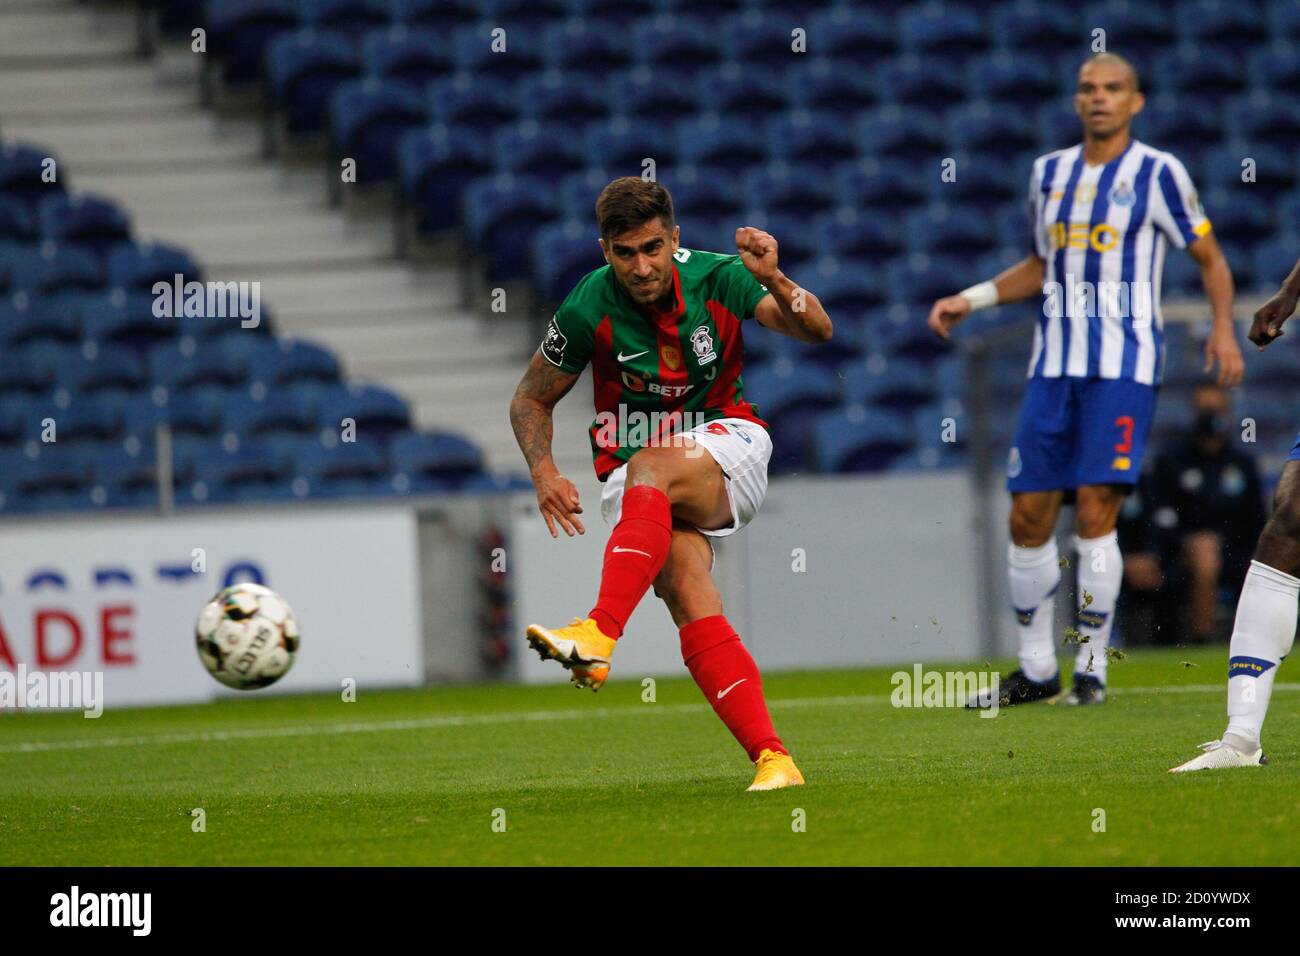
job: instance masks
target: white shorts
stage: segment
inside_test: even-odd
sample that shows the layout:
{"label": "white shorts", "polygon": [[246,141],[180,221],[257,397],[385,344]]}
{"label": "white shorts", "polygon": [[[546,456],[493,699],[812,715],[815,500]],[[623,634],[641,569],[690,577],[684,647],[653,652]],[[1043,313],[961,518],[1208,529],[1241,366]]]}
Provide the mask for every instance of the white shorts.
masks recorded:
{"label": "white shorts", "polygon": [[[767,471],[772,453],[771,438],[764,427],[748,420],[735,418],[719,418],[684,432],[717,461],[722,471],[733,518],[732,526],[715,530],[697,529],[711,537],[724,537],[732,534],[749,523],[758,512],[764,500],[768,484]],[[610,526],[616,525],[620,519],[627,467],[626,462],[609,474],[604,484],[601,500],[602,516]]]}

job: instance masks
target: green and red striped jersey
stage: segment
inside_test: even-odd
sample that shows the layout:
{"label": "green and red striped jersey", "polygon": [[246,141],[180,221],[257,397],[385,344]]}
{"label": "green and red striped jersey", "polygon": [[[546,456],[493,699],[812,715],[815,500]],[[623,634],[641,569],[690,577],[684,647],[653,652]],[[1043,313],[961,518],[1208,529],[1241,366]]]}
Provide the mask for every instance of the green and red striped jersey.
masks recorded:
{"label": "green and red striped jersey", "polygon": [[578,373],[591,362],[596,417],[589,429],[595,471],[601,482],[638,449],[713,419],[731,417],[746,419],[767,428],[756,407],[744,399],[741,372],[743,361],[742,320],[753,317],[756,305],[768,292],[745,267],[740,256],[679,248],[673,257],[673,308],[666,312],[646,312],[627,294],[608,264],[586,275],[563,301],[548,326],[541,350],[543,357],[567,373]]}

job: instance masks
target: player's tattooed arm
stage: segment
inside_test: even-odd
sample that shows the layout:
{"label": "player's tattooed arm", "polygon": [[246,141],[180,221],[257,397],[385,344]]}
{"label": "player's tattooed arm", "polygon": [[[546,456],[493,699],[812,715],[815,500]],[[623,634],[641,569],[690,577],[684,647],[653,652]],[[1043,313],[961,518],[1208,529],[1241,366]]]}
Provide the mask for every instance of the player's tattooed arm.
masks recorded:
{"label": "player's tattooed arm", "polygon": [[753,227],[744,227],[737,230],[735,239],[742,262],[751,273],[769,292],[755,305],[754,316],[761,325],[804,342],[821,343],[829,341],[833,333],[832,322],[815,294],[799,287],[778,268],[778,243],[770,234]]}
{"label": "player's tattooed arm", "polygon": [[1298,260],[1278,291],[1256,311],[1248,337],[1250,341],[1262,349],[1278,337],[1283,335],[1282,325],[1294,312],[1300,299],[1300,260]]}
{"label": "player's tattooed arm", "polygon": [[510,420],[519,446],[528,464],[530,475],[537,489],[539,508],[553,537],[557,536],[557,523],[570,536],[586,532],[578,516],[582,511],[576,487],[557,470],[552,457],[553,408],[576,383],[579,374],[565,372],[543,358],[540,349],[535,352],[510,404]]}

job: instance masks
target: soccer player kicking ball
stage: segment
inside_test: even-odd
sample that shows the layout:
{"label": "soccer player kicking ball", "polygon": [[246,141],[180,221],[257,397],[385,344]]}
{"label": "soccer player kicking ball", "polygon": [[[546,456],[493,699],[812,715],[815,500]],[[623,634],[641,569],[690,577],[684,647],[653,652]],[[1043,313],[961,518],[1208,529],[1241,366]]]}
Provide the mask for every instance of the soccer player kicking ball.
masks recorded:
{"label": "soccer player kicking ball", "polygon": [[601,514],[614,527],[606,547],[598,598],[589,614],[565,627],[528,626],[528,642],[542,657],[562,663],[578,686],[599,690],[607,678],[614,650],[635,607],[652,584],[680,630],[682,655],[689,672],[713,708],[758,767],[751,790],[775,789],[805,782],[769,719],[757,666],[724,615],[721,597],[711,577],[713,554],[710,538],[733,534],[752,520],[763,502],[772,447],[766,425],[742,395],[742,319],[752,317],[765,326],[807,343],[829,341],[832,325],[816,296],[799,288],[778,269],[777,241],[769,234],[749,227],[736,230],[737,256],[680,248],[670,192],[658,183],[627,176],[609,183],[595,204],[605,265],[584,277],[560,305],[510,404],[511,422],[537,489],[539,508],[551,532],[585,533],[576,486],[557,471],[551,455],[554,406],[570,389],[585,365],[591,362],[597,417],[589,432],[596,474],[603,483]]}
{"label": "soccer player kicking ball", "polygon": [[997,277],[934,303],[928,325],[942,337],[972,310],[1041,295],[1043,304],[1035,331],[1027,386],[1007,470],[1010,495],[1009,585],[1019,632],[1019,668],[1000,682],[1002,706],[1046,699],[1061,692],[1053,626],[1055,595],[1060,579],[1060,558],[1053,534],[1060,506],[1075,501],[1079,643],[1068,704],[1096,704],[1106,700],[1107,650],[1123,568],[1115,528],[1122,501],[1138,479],[1163,367],[1163,335],[1158,293],[1166,242],[1187,250],[1197,263],[1215,320],[1205,351],[1207,373],[1218,361],[1220,386],[1237,385],[1243,364],[1232,326],[1233,279],[1182,164],[1173,156],[1130,138],[1130,123],[1144,105],[1135,70],[1115,54],[1097,54],[1080,67],[1074,105],[1083,125],[1083,143],[1039,157],[1033,164],[1028,194],[1033,252]]}
{"label": "soccer player kicking ball", "polygon": [[[1291,650],[1296,632],[1300,585],[1300,438],[1288,457],[1275,493],[1273,511],[1260,536],[1253,559],[1241,591],[1230,643],[1228,677],[1228,726],[1221,739],[1201,744],[1202,754],[1170,770],[1175,773],[1218,768],[1262,765],[1267,762],[1261,748],[1261,732],[1278,666]],[[1283,334],[1282,324],[1294,313],[1300,293],[1300,264],[1299,260],[1279,291],[1256,312],[1248,338],[1261,349]]]}

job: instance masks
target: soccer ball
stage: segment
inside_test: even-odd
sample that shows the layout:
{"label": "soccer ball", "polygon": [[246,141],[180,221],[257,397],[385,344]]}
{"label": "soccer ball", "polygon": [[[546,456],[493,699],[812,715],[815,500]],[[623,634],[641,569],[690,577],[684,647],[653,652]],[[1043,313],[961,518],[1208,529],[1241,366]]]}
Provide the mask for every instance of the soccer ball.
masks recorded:
{"label": "soccer ball", "polygon": [[211,675],[224,685],[241,690],[251,690],[272,685],[290,669],[299,645],[298,625],[291,609],[281,596],[267,587],[249,582],[226,587],[202,608],[196,626],[197,648],[200,660]]}

